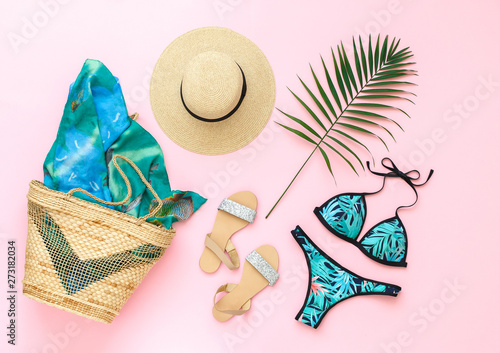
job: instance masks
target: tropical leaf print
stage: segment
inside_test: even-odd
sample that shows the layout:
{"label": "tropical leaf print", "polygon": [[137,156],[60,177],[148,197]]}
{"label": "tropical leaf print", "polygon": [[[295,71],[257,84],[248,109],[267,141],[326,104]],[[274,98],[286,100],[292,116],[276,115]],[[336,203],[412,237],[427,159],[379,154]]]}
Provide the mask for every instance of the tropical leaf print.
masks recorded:
{"label": "tropical leaf print", "polygon": [[387,291],[387,286],[370,281],[368,281],[364,280],[362,284],[364,293],[365,292],[374,292],[379,293]]}
{"label": "tropical leaf print", "polygon": [[83,100],[84,92],[83,88],[82,90],[80,90],[76,99],[71,102],[71,111],[73,112],[79,107]]}
{"label": "tropical leaf print", "polygon": [[344,236],[352,239],[356,239],[360,233],[366,216],[366,211],[363,197],[360,195],[341,195],[331,199],[319,212],[324,219],[335,231]]}
{"label": "tropical leaf print", "polygon": [[314,327],[319,322],[319,318],[317,314],[316,310],[312,310],[312,311],[309,316],[310,325]]}
{"label": "tropical leaf print", "polygon": [[328,293],[330,292],[326,289],[325,289],[323,284],[319,282],[316,282],[316,280],[320,277],[318,276],[314,277],[313,277],[311,281],[311,293],[315,295],[324,295],[324,293]]}
{"label": "tropical leaf print", "polygon": [[141,202],[143,195],[144,194],[139,194],[139,195],[126,206],[127,205],[122,205],[122,209],[121,212],[127,213],[131,211],[137,207]]}
{"label": "tropical leaf print", "polygon": [[159,166],[159,163],[157,163],[155,164],[150,167],[150,171],[148,172],[152,173],[154,171],[158,170]]}
{"label": "tropical leaf print", "polygon": [[[173,196],[166,198],[162,200],[162,206],[160,210],[155,215],[157,218],[170,216],[174,217],[178,220],[184,220],[188,218],[194,211],[192,199],[190,196],[184,197],[187,193],[174,193]],[[156,208],[158,203],[156,200],[152,200],[150,206],[150,213]]]}
{"label": "tropical leaf print", "polygon": [[339,302],[350,297],[364,293],[395,294],[401,289],[390,285],[381,284],[358,277],[336,263],[331,259],[321,253],[302,231],[298,226],[292,233],[293,233],[297,241],[304,251],[310,268],[311,276],[310,290],[305,301],[306,303],[298,320],[312,327],[317,327],[321,319],[330,308]]}
{"label": "tropical leaf print", "polygon": [[307,254],[308,252],[309,256],[319,255],[319,252],[310,244],[306,242],[302,246],[306,252]]}
{"label": "tropical leaf print", "polygon": [[325,262],[324,266],[331,268],[330,277],[330,283],[332,291],[336,300],[339,300],[349,296],[353,295],[359,291],[359,280],[355,277],[337,266],[333,265],[329,262]]}
{"label": "tropical leaf print", "polygon": [[367,233],[360,242],[364,249],[373,256],[383,260],[394,262],[398,262],[405,258],[406,246],[406,237],[404,233],[404,229],[399,219],[395,217],[378,224],[369,231]]}

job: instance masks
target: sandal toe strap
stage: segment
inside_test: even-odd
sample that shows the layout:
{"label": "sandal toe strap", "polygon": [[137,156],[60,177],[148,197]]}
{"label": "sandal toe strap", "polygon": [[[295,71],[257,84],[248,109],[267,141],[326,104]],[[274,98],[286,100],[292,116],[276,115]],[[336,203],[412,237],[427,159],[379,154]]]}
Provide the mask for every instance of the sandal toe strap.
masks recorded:
{"label": "sandal toe strap", "polygon": [[226,198],[221,203],[218,208],[218,209],[226,212],[234,216],[244,220],[250,223],[254,222],[256,214],[256,211],[248,207]]}
{"label": "sandal toe strap", "polygon": [[279,278],[279,274],[258,252],[254,250],[245,258],[264,278],[268,281],[270,286],[273,286]]}

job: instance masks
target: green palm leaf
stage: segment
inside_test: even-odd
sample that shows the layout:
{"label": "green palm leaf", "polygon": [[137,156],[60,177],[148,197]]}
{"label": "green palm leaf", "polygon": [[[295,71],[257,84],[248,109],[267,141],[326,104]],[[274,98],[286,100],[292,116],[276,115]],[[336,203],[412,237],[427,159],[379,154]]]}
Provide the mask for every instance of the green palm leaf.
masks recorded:
{"label": "green palm leaf", "polygon": [[[311,71],[318,89],[321,95],[327,106],[334,116],[335,118],[336,116],[336,115],[333,107],[326,93],[319,82],[315,73],[312,67],[310,66]],[[324,114],[330,123],[333,123],[331,119],[325,110]]]}
{"label": "green palm leaf", "polygon": [[344,87],[344,82],[340,73],[337,62],[332,48],[332,54],[333,60],[335,67],[335,72],[337,80],[337,83],[346,104],[348,104],[348,101],[345,88]]}
{"label": "green palm leaf", "polygon": [[365,78],[365,82],[367,82],[369,78],[367,70],[367,61],[361,38],[361,36],[359,36],[359,40],[361,56],[363,68],[363,70]]}
{"label": "green palm leaf", "polygon": [[298,130],[294,129],[279,123],[276,123],[291,132],[302,138],[307,141],[313,144],[315,144],[317,143],[308,136],[302,132]]}
{"label": "green palm leaf", "polygon": [[373,61],[374,61],[372,48],[371,35],[369,37],[368,55],[369,66],[370,72],[370,76],[373,76]]}
{"label": "green palm leaf", "polygon": [[329,160],[328,156],[324,150],[320,147],[319,148],[319,149],[324,158],[326,164],[332,176],[333,176],[333,172],[331,168],[331,164]]}
{"label": "green palm leaf", "polygon": [[346,87],[348,91],[351,98],[351,99],[354,97],[352,92],[350,78],[348,75],[347,69],[345,64],[344,59],[339,47],[337,47],[338,51],[339,58],[342,75]]}
{"label": "green palm leaf", "polygon": [[[328,85],[337,105],[340,109],[341,105],[340,100],[330,75],[325,63],[324,62],[323,58],[321,58],[327,80]],[[337,115],[333,112],[332,112],[335,118],[337,118]]]}
{"label": "green palm leaf", "polygon": [[[385,140],[387,136],[395,140],[391,129],[396,127],[404,131],[402,126],[394,119],[393,114],[409,116],[398,103],[407,102],[415,103],[407,97],[416,95],[408,89],[416,84],[408,81],[408,77],[417,76],[417,71],[410,68],[416,63],[408,61],[413,55],[409,47],[399,49],[400,40],[393,38],[391,42],[387,36],[382,40],[379,35],[374,43],[370,35],[366,51],[360,36],[358,42],[353,38],[353,54],[351,59],[346,53],[343,43],[337,46],[336,54],[331,47],[333,65],[329,69],[321,56],[321,59],[327,88],[323,87],[317,70],[310,68],[314,84],[310,87],[299,77],[301,84],[314,104],[309,105],[295,93],[290,91],[311,118],[320,126],[321,130],[314,129],[305,118],[300,118],[277,109],[299,127],[297,128],[278,123],[282,127],[313,145],[313,150],[283,193],[265,218],[270,215],[315,152],[319,150],[332,177],[338,161],[346,165],[359,175],[355,167],[365,169],[359,153],[367,151],[373,160],[373,156],[364,139],[377,139],[388,149]],[[333,154],[329,156],[328,151]],[[314,87],[317,92],[313,92]]]}
{"label": "green palm leaf", "polygon": [[321,139],[321,136],[311,127],[308,124],[301,120],[295,117],[284,112],[279,109],[276,109],[279,111],[289,118],[295,122],[299,124],[315,136]]}
{"label": "green palm leaf", "polygon": [[380,34],[377,38],[377,41],[375,49],[375,57],[374,62],[375,70],[379,69],[379,65],[378,67],[379,61],[379,48]]}
{"label": "green palm leaf", "polygon": [[[313,111],[309,108],[307,104],[300,99],[293,91],[289,90],[300,103],[308,112],[314,119],[325,131],[327,130],[326,128],[321,121]],[[310,92],[309,89],[308,92]]]}
{"label": "green palm leaf", "polygon": [[355,40],[353,36],[353,44],[355,59],[356,73],[357,71],[358,79],[361,86],[363,83],[363,78],[362,74],[361,63],[356,46]]}

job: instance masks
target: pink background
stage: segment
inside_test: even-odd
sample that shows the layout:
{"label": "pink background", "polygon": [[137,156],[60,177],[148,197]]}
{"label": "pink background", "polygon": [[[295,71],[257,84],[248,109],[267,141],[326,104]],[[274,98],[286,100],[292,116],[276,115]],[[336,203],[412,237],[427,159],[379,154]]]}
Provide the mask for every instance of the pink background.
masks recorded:
{"label": "pink background", "polygon": [[[16,348],[6,344],[7,300],[0,300],[0,351],[37,352],[251,352],[258,351],[401,352],[462,352],[493,351],[497,346],[499,306],[495,296],[500,289],[498,277],[500,243],[495,216],[498,212],[499,138],[500,57],[498,16],[500,9],[497,1],[323,1],[219,0],[192,0],[153,2],[44,0],[0,3],[2,41],[0,100],[2,111],[0,135],[1,194],[0,211],[0,298],[6,297],[6,240],[18,239],[18,290],[22,279],[27,222],[25,197],[30,179],[42,180],[42,163],[54,139],[69,88],[87,57],[101,60],[120,79],[129,111],[141,113],[139,122],[156,137],[164,151],[171,181],[174,188],[196,190],[210,199],[190,220],[176,227],[178,234],[164,258],[155,266],[112,325],[98,324],[18,295],[18,338]],[[177,146],[160,131],[149,105],[149,78],[158,56],[174,38],[192,29],[209,25],[226,26],[250,38],[264,51],[274,70],[277,89],[276,106],[302,118],[306,115],[285,87],[305,95],[295,74],[312,83],[308,65],[320,66],[319,54],[329,58],[329,48],[343,41],[349,45],[353,35],[373,33],[401,37],[403,45],[412,48],[419,72],[416,105],[406,107],[413,119],[396,116],[407,132],[395,131],[398,143],[389,143],[391,157],[404,169],[437,170],[428,185],[419,189],[420,201],[413,209],[400,212],[409,235],[408,269],[392,268],[372,262],[351,245],[330,235],[311,211],[337,192],[375,190],[382,180],[362,172],[359,178],[340,159],[333,159],[338,185],[334,184],[319,154],[314,156],[269,220],[263,218],[310,152],[312,147],[270,122],[261,136],[239,152],[215,157],[196,155]],[[257,221],[232,238],[242,257],[265,242],[279,249],[281,280],[258,295],[250,312],[223,324],[214,320],[211,313],[213,292],[224,282],[238,282],[242,273],[224,268],[209,276],[197,267],[205,234],[211,230],[219,201],[226,196],[244,189],[253,191],[259,200]],[[289,232],[298,224],[339,263],[367,277],[400,285],[403,289],[398,298],[376,296],[353,298],[339,305],[329,312],[317,331],[293,320],[306,295],[307,283],[305,258]],[[395,206],[412,201],[411,189],[393,180],[382,194],[369,200],[369,225],[393,214]],[[377,160],[388,154],[378,142],[368,142]],[[26,33],[26,21],[35,22],[36,30]],[[285,120],[276,111],[270,120]],[[13,43],[11,38],[22,36],[22,42]]]}

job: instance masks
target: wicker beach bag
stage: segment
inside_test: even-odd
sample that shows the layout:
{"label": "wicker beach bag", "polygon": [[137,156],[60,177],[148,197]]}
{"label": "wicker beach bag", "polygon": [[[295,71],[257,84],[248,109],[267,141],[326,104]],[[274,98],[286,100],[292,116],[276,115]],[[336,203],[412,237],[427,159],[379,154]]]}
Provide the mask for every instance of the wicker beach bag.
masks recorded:
{"label": "wicker beach bag", "polygon": [[[25,273],[23,284],[23,292],[27,297],[100,322],[111,323],[125,303],[148,272],[164,253],[175,235],[175,230],[162,228],[144,221],[158,212],[163,202],[134,163],[124,156],[116,155],[113,159],[113,163],[123,178],[128,190],[128,196],[121,202],[107,202],[97,198],[82,189],[74,189],[67,193],[51,190],[38,181],[31,181],[28,196],[28,232],[26,250]],[[117,162],[117,158],[121,158],[133,167],[158,203],[156,208],[148,215],[138,218],[74,197],[72,193],[81,192],[101,203],[115,206],[125,204],[132,196],[131,184]]]}

